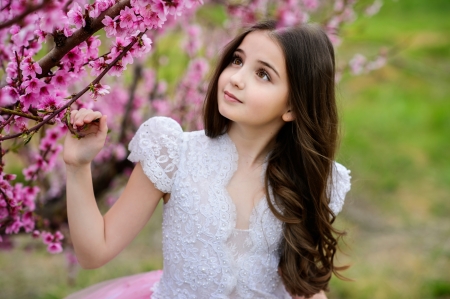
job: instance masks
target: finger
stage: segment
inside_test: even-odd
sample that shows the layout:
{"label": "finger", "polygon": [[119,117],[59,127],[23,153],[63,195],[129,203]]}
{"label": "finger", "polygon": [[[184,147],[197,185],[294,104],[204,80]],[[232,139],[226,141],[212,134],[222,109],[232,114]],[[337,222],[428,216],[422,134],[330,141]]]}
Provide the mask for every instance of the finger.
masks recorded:
{"label": "finger", "polygon": [[74,122],[74,118],[76,114],[77,112],[78,114],[78,110],[72,110],[70,114],[70,123],[72,126]]}
{"label": "finger", "polygon": [[105,134],[106,135],[108,131],[107,121],[107,117],[108,116],[104,115],[100,118],[99,131],[101,134]]}
{"label": "finger", "polygon": [[83,120],[85,124],[86,123],[90,123],[95,120],[98,119],[100,119],[102,117],[102,113],[98,111],[96,111],[91,113],[90,113],[85,116]]}
{"label": "finger", "polygon": [[89,109],[86,109],[82,108],[75,116],[74,125],[79,126],[83,126],[85,122],[84,123],[84,118],[91,113],[93,113],[93,111]]}

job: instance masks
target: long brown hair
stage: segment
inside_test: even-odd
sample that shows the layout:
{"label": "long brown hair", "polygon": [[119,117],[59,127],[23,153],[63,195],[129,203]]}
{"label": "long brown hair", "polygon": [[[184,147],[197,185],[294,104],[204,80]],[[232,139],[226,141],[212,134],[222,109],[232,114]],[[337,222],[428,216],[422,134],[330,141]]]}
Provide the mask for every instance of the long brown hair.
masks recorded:
{"label": "long brown hair", "polygon": [[[227,131],[230,121],[219,113],[217,100],[219,76],[232,60],[233,54],[248,33],[255,31],[267,31],[281,47],[285,57],[289,88],[288,103],[295,117],[294,121],[285,123],[275,138],[275,145],[269,157],[265,178],[265,189],[269,206],[274,215],[283,222],[283,237],[280,247],[280,274],[287,290],[292,294],[309,297],[323,290],[327,290],[332,273],[341,278],[340,271],[346,268],[333,265],[339,237],[345,234],[332,227],[335,217],[329,206],[328,183],[333,181],[331,177],[338,136],[338,118],[335,97],[335,62],[333,46],[324,32],[319,26],[306,24],[301,26],[277,30],[275,21],[267,21],[257,24],[240,34],[225,47],[209,86],[204,107],[204,120],[205,134],[213,139]],[[270,198],[269,188],[273,191],[274,199]]]}

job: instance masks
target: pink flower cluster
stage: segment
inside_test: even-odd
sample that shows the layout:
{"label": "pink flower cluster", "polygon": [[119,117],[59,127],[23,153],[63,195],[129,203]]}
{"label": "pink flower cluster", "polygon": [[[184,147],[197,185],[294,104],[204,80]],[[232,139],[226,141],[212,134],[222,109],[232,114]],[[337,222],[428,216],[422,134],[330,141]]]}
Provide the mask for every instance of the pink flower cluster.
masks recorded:
{"label": "pink flower cluster", "polygon": [[386,64],[387,60],[387,52],[385,49],[381,49],[380,53],[378,54],[376,58],[370,61],[363,55],[358,53],[359,54],[355,54],[353,58],[349,61],[349,66],[351,73],[355,75],[359,75],[363,73],[367,73],[374,70],[378,69],[382,67]]}
{"label": "pink flower cluster", "polygon": [[0,227],[5,227],[5,234],[17,234],[23,228],[25,232],[29,233],[33,230],[35,225],[34,218],[32,213],[35,209],[35,200],[39,191],[39,188],[35,186],[25,186],[21,183],[11,184],[16,177],[15,175],[0,173]]}
{"label": "pink flower cluster", "polygon": [[62,151],[62,145],[57,143],[65,134],[67,130],[64,126],[57,126],[47,130],[45,135],[40,141],[39,147],[39,151],[35,153],[32,158],[28,167],[23,170],[23,173],[26,181],[33,181],[37,179],[38,172],[43,175],[50,171],[54,168],[55,164],[60,152]]}
{"label": "pink flower cluster", "polygon": [[53,234],[49,232],[43,231],[40,232],[36,230],[33,233],[33,237],[37,238],[37,237],[41,236],[41,238],[44,244],[47,245],[47,251],[52,254],[62,253],[63,249],[61,242],[64,238],[63,234],[59,231],[57,231]]}

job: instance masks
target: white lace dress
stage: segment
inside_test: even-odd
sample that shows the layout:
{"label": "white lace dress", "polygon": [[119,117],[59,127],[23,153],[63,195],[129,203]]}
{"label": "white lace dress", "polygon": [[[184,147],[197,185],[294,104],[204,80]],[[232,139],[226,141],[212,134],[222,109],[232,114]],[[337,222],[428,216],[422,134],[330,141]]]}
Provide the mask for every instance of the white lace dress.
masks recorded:
{"label": "white lace dress", "polygon": [[[226,134],[214,139],[207,137],[203,131],[183,132],[179,124],[172,119],[164,117],[154,117],[142,124],[129,145],[130,152],[129,161],[140,162],[145,173],[158,189],[165,193],[171,193],[170,201],[164,205],[162,230],[164,266],[162,273],[150,273],[152,288],[146,286],[148,291],[147,296],[155,299],[166,298],[292,298],[285,289],[278,273],[279,255],[278,250],[282,235],[282,223],[271,213],[265,198],[259,201],[252,211],[248,230],[236,229],[236,208],[227,191],[226,187],[237,168],[238,155],[234,144]],[[339,213],[344,202],[345,194],[350,190],[350,181],[349,170],[336,162],[333,175],[334,181],[330,186],[331,198],[330,207],[335,214]],[[111,298],[134,298],[132,290],[146,276],[122,280],[122,285],[113,290],[110,284],[90,297],[74,296],[69,298],[105,298],[102,293],[115,294]],[[128,293],[117,293],[128,288]]]}

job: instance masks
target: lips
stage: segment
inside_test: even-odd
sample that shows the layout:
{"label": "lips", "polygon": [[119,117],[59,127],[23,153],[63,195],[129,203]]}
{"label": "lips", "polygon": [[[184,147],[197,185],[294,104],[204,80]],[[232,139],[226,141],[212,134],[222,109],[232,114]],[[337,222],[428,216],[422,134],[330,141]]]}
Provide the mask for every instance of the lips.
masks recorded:
{"label": "lips", "polygon": [[240,103],[243,103],[231,93],[227,91],[226,91],[224,92],[225,96],[229,98],[229,100],[236,101]]}

